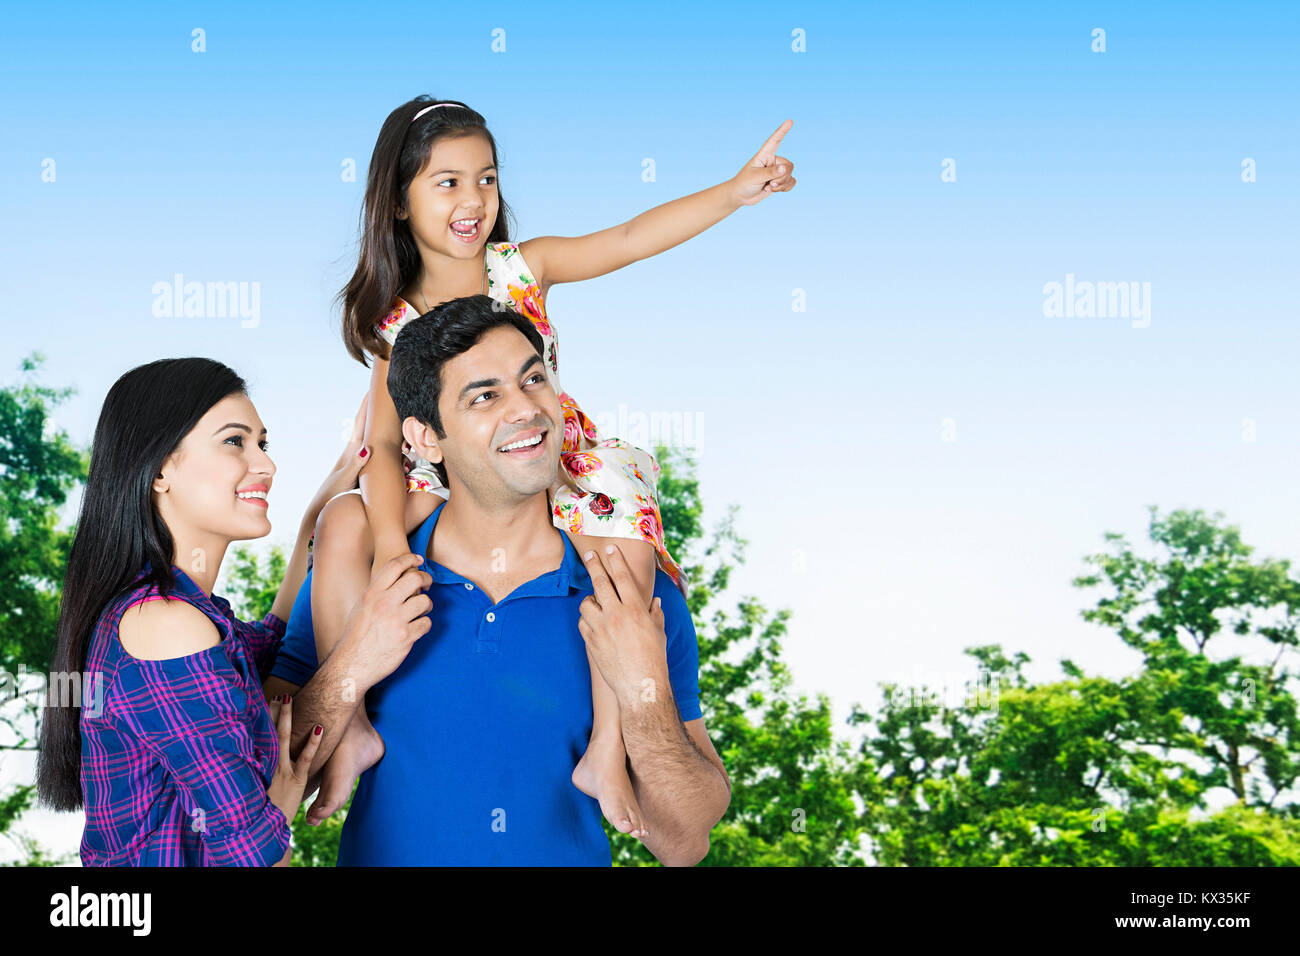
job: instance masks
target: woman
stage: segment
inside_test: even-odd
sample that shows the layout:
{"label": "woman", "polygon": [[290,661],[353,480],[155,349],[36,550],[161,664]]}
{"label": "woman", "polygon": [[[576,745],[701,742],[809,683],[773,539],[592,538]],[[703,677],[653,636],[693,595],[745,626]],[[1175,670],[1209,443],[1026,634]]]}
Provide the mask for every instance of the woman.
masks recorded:
{"label": "woman", "polygon": [[354,487],[368,451],[360,446],[365,404],[358,413],[351,441],[307,508],[273,608],[259,623],[241,622],[212,590],[229,542],[264,537],[271,529],[266,502],[276,468],[267,454],[266,432],[238,374],[220,363],[200,357],[155,361],[126,372],[110,389],[97,424],[89,472],[65,579],[50,688],[80,678],[79,707],[49,695],[42,722],[36,780],[41,802],[58,810],[86,809],[81,856],[84,865],[289,865],[289,823],[300,804],[322,728],[317,724],[297,760],[290,759],[291,702],[268,706],[261,689],[308,565],[307,546],[318,515],[330,497]]}

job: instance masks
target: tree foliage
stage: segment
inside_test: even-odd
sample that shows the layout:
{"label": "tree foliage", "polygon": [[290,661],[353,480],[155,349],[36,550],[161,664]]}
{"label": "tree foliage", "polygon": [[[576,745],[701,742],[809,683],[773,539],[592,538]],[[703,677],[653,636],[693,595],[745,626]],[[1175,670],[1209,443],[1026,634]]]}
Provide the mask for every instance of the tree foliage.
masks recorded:
{"label": "tree foliage", "polygon": [[[87,477],[88,455],[73,445],[64,431],[54,427],[50,412],[74,393],[71,389],[53,389],[39,384],[36,377],[45,358],[35,352],[20,363],[23,381],[0,389],[0,596],[0,753],[0,761],[9,753],[35,750],[39,709],[44,696],[34,691],[26,674],[38,678],[48,672],[57,624],[61,591],[73,531],[59,527],[60,513],[70,494]],[[0,835],[17,844],[27,862],[48,862],[33,841],[11,830],[19,817],[35,800],[34,786],[20,782],[0,793]]]}
{"label": "tree foliage", "polygon": [[[1117,681],[1086,674],[1068,658],[1061,662],[1064,680],[1033,686],[1022,674],[1027,655],[1006,656],[997,644],[969,649],[990,691],[952,708],[931,692],[886,685],[886,703],[875,717],[855,707],[849,723],[865,728],[857,791],[865,799],[867,828],[877,862],[888,865],[1259,865],[1300,863],[1300,807],[1283,795],[1294,783],[1298,738],[1292,661],[1300,593],[1285,561],[1252,562],[1237,530],[1199,511],[1175,511],[1163,517],[1152,507],[1149,534],[1160,555],[1142,557],[1117,533],[1104,536],[1112,550],[1085,558],[1097,571],[1075,578],[1076,587],[1107,590],[1081,616],[1114,632],[1143,657],[1140,671]],[[1243,656],[1260,647],[1267,650],[1260,661]]]}

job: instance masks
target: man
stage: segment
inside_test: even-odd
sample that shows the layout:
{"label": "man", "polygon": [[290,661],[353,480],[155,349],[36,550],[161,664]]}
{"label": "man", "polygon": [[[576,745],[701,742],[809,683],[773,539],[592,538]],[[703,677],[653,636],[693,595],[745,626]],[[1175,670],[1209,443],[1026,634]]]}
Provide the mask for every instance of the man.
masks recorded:
{"label": "man", "polygon": [[[404,327],[391,352],[388,385],[407,440],[419,456],[446,468],[450,495],[408,540],[430,578],[430,627],[394,672],[371,685],[358,682],[335,701],[320,693],[294,702],[295,742],[310,724],[345,726],[362,696],[386,749],[380,761],[362,775],[340,841],[339,865],[610,865],[611,859],[598,802],[575,788],[570,777],[591,733],[592,709],[587,649],[618,698],[632,786],[645,819],[647,848],[666,865],[694,865],[707,854],[709,833],[730,803],[730,781],[705,729],[698,701],[696,637],[684,599],[667,575],[657,571],[655,591],[663,614],[641,607],[630,571],[615,548],[613,554],[581,556],[551,521],[547,492],[556,474],[563,433],[563,412],[544,372],[541,338],[526,317],[495,306],[487,295],[449,302]],[[311,669],[293,661],[313,657],[311,629],[299,618],[311,609],[305,581],[274,674],[285,682],[268,694],[300,685]],[[497,449],[541,428],[545,437],[535,453],[519,455]]]}

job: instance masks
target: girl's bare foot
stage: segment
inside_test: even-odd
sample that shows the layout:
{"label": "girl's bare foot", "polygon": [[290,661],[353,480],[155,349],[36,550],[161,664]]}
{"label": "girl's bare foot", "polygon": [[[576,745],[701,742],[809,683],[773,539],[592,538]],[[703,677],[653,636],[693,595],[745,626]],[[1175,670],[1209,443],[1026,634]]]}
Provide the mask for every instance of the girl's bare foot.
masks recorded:
{"label": "girl's bare foot", "polygon": [[626,754],[621,738],[606,734],[592,734],[587,750],[575,768],[571,778],[574,785],[589,796],[598,799],[603,816],[617,830],[643,840],[648,833],[626,769]]}
{"label": "girl's bare foot", "polygon": [[382,738],[373,727],[365,714],[363,706],[352,719],[330,758],[322,768],[319,794],[307,812],[306,822],[316,827],[346,803],[360,774],[380,760],[386,751]]}

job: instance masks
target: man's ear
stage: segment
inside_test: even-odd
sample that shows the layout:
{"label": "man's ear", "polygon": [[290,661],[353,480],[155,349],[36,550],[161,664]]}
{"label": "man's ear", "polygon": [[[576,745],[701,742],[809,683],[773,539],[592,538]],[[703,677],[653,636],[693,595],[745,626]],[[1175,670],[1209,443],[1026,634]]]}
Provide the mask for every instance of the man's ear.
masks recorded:
{"label": "man's ear", "polygon": [[412,452],[418,457],[435,464],[441,463],[443,455],[433,428],[413,416],[408,416],[402,423],[402,433],[405,440],[411,447]]}

